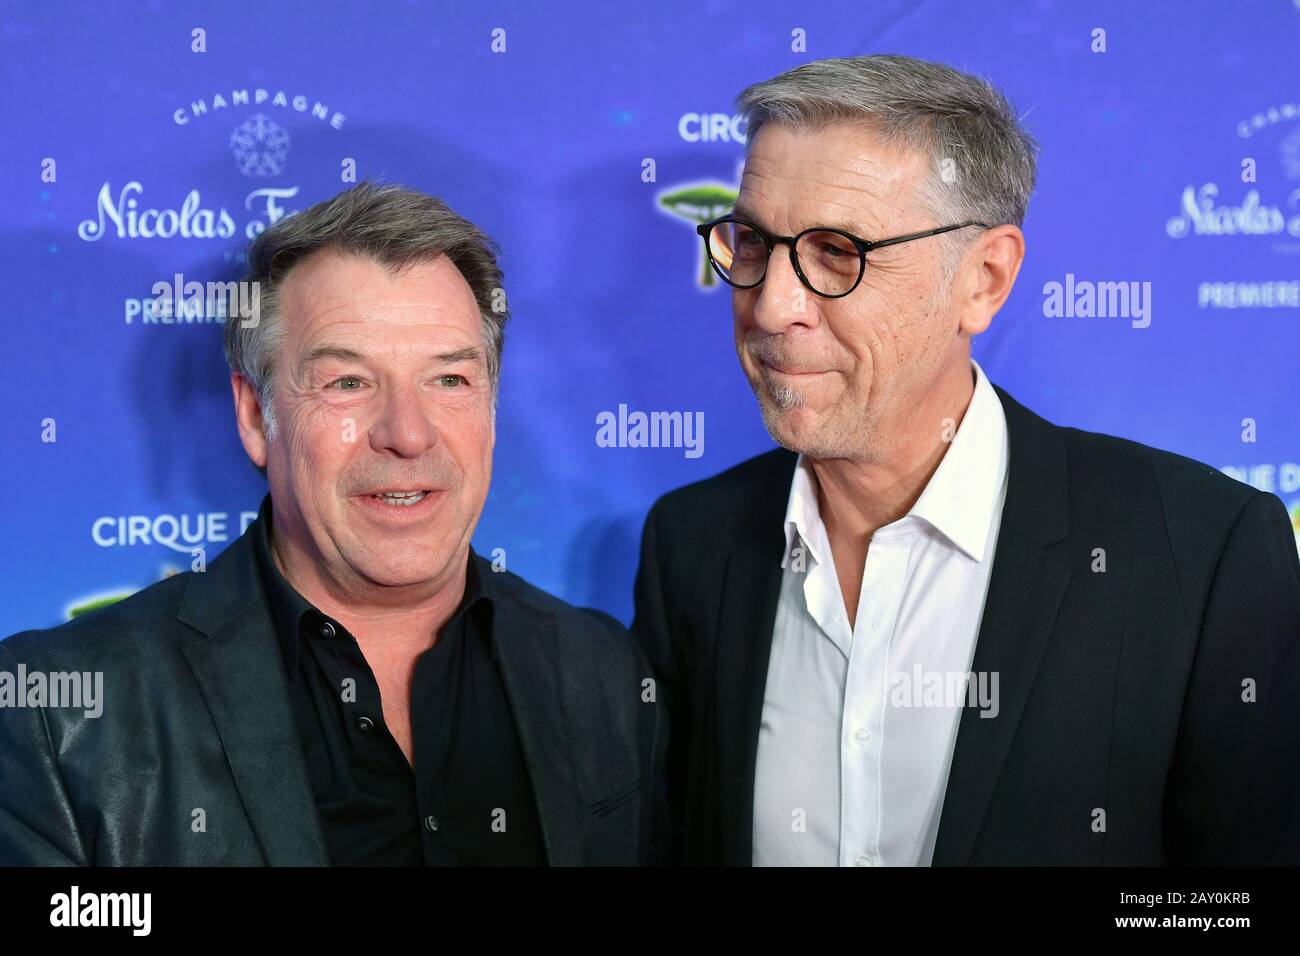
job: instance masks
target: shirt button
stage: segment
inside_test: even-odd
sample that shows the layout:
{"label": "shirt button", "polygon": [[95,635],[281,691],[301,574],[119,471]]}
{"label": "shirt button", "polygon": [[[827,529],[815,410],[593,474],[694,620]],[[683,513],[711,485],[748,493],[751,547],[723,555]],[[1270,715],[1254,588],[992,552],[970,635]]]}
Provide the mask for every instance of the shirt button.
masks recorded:
{"label": "shirt button", "polygon": [[865,744],[870,738],[870,732],[864,728],[859,728],[854,735],[854,739],[860,744]]}
{"label": "shirt button", "polygon": [[870,858],[866,856],[859,856],[855,862],[857,867],[867,867],[872,865],[872,862]]}
{"label": "shirt button", "polygon": [[427,815],[424,820],[425,827],[432,832],[437,832],[439,828],[439,822],[436,817],[432,815]]}
{"label": "shirt button", "polygon": [[358,718],[357,723],[358,728],[362,731],[367,731],[373,727],[374,723],[372,719],[366,716],[362,716]]}
{"label": "shirt button", "polygon": [[322,627],[321,630],[322,635],[327,639],[333,639],[336,635],[336,630],[331,622],[326,621]]}

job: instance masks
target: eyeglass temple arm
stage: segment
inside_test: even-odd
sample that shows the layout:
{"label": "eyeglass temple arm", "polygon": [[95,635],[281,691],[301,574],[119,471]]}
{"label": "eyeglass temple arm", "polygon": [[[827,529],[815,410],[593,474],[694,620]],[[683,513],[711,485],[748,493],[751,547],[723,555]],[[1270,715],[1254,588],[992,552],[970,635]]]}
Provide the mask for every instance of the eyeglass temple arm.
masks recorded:
{"label": "eyeglass temple arm", "polygon": [[974,221],[947,226],[883,240],[863,243],[863,253],[887,246],[933,236],[969,226],[977,226],[988,228],[985,223]]}

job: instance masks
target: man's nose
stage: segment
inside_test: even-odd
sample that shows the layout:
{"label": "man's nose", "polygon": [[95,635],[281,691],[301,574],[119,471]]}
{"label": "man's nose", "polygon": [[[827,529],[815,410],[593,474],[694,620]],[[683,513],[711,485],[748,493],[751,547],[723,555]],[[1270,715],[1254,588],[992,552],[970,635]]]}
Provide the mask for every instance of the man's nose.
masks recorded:
{"label": "man's nose", "polygon": [[388,389],[377,419],[373,422],[369,431],[370,444],[377,451],[388,451],[404,458],[417,458],[438,443],[438,431],[432,416],[433,402],[412,385]]}
{"label": "man's nose", "polygon": [[800,280],[794,268],[788,244],[778,244],[770,255],[764,280],[757,288],[757,298],[753,302],[752,321],[759,329],[770,334],[781,333],[795,325],[815,326],[819,320],[814,296]]}

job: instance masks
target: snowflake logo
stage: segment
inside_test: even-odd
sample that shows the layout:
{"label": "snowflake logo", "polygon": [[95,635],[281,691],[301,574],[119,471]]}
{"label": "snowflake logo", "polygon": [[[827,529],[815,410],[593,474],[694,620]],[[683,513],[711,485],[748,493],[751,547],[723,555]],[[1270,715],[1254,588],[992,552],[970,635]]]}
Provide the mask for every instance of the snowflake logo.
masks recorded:
{"label": "snowflake logo", "polygon": [[238,169],[243,175],[258,178],[279,175],[284,168],[290,143],[290,136],[281,126],[264,114],[259,112],[242,123],[231,133],[230,144]]}

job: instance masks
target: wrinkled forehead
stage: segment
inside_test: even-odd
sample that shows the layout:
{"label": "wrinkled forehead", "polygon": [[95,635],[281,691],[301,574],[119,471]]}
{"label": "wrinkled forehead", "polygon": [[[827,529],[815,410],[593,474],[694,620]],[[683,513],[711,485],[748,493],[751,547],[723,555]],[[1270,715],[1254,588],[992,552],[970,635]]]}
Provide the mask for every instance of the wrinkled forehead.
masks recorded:
{"label": "wrinkled forehead", "polygon": [[749,142],[736,212],[768,229],[790,234],[814,226],[831,226],[875,239],[906,222],[914,221],[920,193],[928,176],[928,157],[924,152],[906,144],[888,141],[868,125],[839,123],[813,128],[798,128],[782,123],[765,123]]}
{"label": "wrinkled forehead", "polygon": [[418,337],[422,330],[460,330],[472,336],[482,335],[478,305],[469,285],[453,262],[444,255],[395,268],[368,257],[327,248],[298,263],[283,280],[278,294],[282,322],[287,324],[286,335],[301,341],[316,338],[324,329],[348,324],[356,334],[373,336],[383,334],[388,326],[396,337]]}

